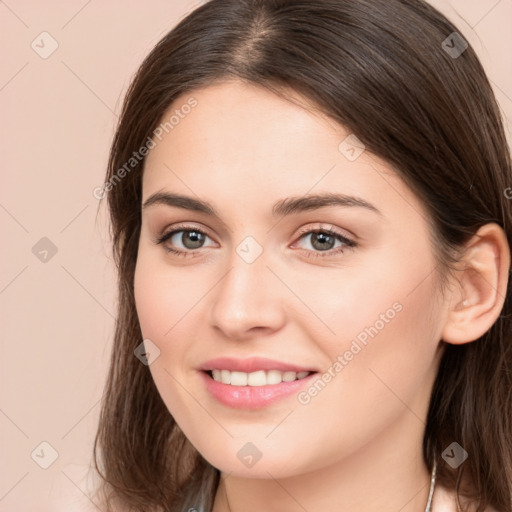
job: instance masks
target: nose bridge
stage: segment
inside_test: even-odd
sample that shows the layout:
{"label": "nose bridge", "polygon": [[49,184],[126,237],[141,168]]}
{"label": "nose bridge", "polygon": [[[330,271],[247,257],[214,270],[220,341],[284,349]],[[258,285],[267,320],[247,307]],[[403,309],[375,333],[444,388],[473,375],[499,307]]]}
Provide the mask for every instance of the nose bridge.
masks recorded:
{"label": "nose bridge", "polygon": [[268,260],[267,253],[259,242],[253,236],[248,236],[241,241],[238,245],[234,247],[229,259],[229,271],[219,285],[222,289],[219,297],[219,302],[225,302],[231,307],[235,306],[241,310],[246,310],[252,307],[256,307],[261,294],[265,294],[267,281],[271,273],[267,267]]}
{"label": "nose bridge", "polygon": [[277,296],[279,288],[275,282],[276,278],[267,266],[269,263],[268,252],[253,236],[247,236],[238,245],[233,247],[228,263],[229,267],[217,286],[211,313],[212,322],[229,336],[238,337],[243,337],[247,331],[255,327],[276,329],[282,320],[282,313]]}

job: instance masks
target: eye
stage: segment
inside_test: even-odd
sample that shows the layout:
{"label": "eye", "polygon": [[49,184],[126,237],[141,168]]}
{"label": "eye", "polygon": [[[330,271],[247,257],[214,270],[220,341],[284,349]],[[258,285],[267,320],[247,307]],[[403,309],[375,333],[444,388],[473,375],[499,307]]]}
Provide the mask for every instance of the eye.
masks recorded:
{"label": "eye", "polygon": [[[196,250],[202,248],[206,238],[210,238],[204,231],[196,227],[184,226],[177,226],[176,229],[162,235],[155,240],[154,243],[164,245],[164,248],[167,252],[176,254],[176,255],[185,257],[194,256]],[[170,241],[173,246],[164,243]]]}
{"label": "eye", "polygon": [[[175,254],[181,257],[192,257],[197,255],[197,250],[203,248],[206,239],[211,239],[206,232],[194,226],[176,226],[174,229],[160,236],[152,242],[156,244],[162,244],[167,252]],[[314,250],[306,249],[306,257],[327,257],[336,255],[344,252],[349,248],[357,247],[357,243],[336,230],[321,227],[316,229],[306,229],[299,233],[299,240],[310,238],[310,243]],[[171,246],[165,243],[171,241]],[[336,241],[340,244],[336,248]]]}
{"label": "eye", "polygon": [[[348,248],[352,248],[358,246],[355,241],[336,231],[331,228],[320,228],[311,230],[312,229],[301,231],[299,239],[307,239],[309,236],[310,244],[313,248],[313,250],[306,250],[306,257],[327,257],[336,255],[345,252]],[[340,242],[338,246],[335,246],[336,242]]]}

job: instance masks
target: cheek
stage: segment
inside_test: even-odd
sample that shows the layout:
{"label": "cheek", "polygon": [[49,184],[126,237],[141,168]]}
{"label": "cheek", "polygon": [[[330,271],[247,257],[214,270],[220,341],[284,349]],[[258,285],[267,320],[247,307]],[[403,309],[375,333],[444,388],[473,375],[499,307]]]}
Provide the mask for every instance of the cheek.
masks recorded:
{"label": "cheek", "polygon": [[159,251],[140,247],[134,278],[134,293],[137,312],[143,336],[162,341],[167,337],[171,338],[174,327],[192,306],[200,292],[196,282],[192,283],[187,277],[187,273],[179,270],[172,271],[165,264]]}
{"label": "cheek", "polygon": [[[406,402],[414,400],[414,393],[423,392],[426,375],[432,367],[439,341],[439,311],[436,305],[434,284],[435,274],[428,271],[434,264],[424,256],[429,253],[426,247],[422,257],[404,259],[403,254],[412,254],[406,251],[387,256],[381,253],[373,262],[368,262],[356,272],[351,269],[342,272],[315,294],[305,286],[299,290],[313,311],[317,312],[324,325],[311,315],[303,320],[302,328],[313,336],[331,362],[327,370],[337,376],[331,380],[337,383],[329,386],[343,395],[342,403],[349,404],[348,410],[358,409],[363,416],[379,399],[384,403],[402,406],[394,393]],[[339,402],[340,396],[328,397]],[[314,332],[308,326],[319,326]]]}
{"label": "cheek", "polygon": [[158,370],[166,374],[166,370],[177,378],[186,370],[195,367],[198,361],[197,357],[191,349],[191,340],[205,339],[197,333],[202,327],[204,332],[206,314],[204,306],[208,292],[212,285],[206,276],[200,276],[189,269],[171,267],[156,254],[148,252],[139,255],[134,278],[134,291],[137,314],[143,338],[148,338],[157,345],[160,351],[160,356],[150,368],[155,377]]}
{"label": "cheek", "polygon": [[416,287],[410,283],[418,283],[422,274],[410,265],[402,267],[401,274],[390,273],[374,281],[378,285],[372,286],[369,282],[367,289],[353,290],[351,303],[348,295],[344,297],[346,308],[338,315],[336,342],[331,342],[326,347],[333,363],[331,372],[336,374],[335,383],[331,390],[333,394],[325,399],[340,403],[345,413],[361,418],[368,417],[370,411],[381,422],[389,421],[406,409],[405,403],[420,417],[425,413],[430,389],[428,385],[432,377],[433,365],[438,344],[438,313],[435,309],[432,275]]}
{"label": "cheek", "polygon": [[159,356],[150,364],[149,368],[158,391],[170,412],[177,421],[187,417],[191,405],[187,402],[188,396],[179,383],[185,383],[190,375],[190,370],[198,362],[191,359],[190,340],[194,338],[194,328],[199,325],[198,320],[200,305],[200,298],[207,292],[197,288],[196,283],[187,278],[187,273],[179,270],[171,271],[149,255],[141,254],[138,260],[134,278],[134,291],[137,314],[143,338],[151,340],[160,350]]}
{"label": "cheek", "polygon": [[428,265],[428,261],[407,262],[388,255],[387,259],[382,254],[370,262],[366,261],[357,268],[342,268],[338,271],[312,271],[306,277],[282,273],[286,281],[294,283],[294,294],[302,300],[291,313],[290,320],[300,324],[303,331],[309,334],[310,339],[321,346],[333,361],[339,353],[349,349],[352,341],[357,339],[362,347],[370,347],[372,341],[380,340],[379,346],[386,345],[389,352],[392,348],[399,349],[402,344],[409,346],[419,336],[428,337],[428,329],[433,327],[430,311],[434,299],[432,283],[432,277],[424,272]]}
{"label": "cheek", "polygon": [[160,338],[170,326],[171,319],[168,314],[173,310],[173,304],[168,302],[172,297],[164,280],[155,268],[146,264],[143,258],[139,258],[135,272],[134,285],[134,293],[137,312],[142,333],[145,338]]}

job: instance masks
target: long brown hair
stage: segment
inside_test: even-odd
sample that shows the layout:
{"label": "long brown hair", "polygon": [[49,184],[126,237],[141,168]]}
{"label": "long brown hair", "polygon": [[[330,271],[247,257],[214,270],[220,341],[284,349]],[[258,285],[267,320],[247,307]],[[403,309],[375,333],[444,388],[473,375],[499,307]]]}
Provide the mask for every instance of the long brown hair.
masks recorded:
{"label": "long brown hair", "polygon": [[[453,33],[458,31],[442,14],[421,0],[211,0],[184,17],[154,48],[141,65],[128,90],[110,154],[105,187],[110,215],[114,257],[118,270],[118,308],[113,351],[94,448],[94,465],[104,480],[101,492],[124,510],[178,512],[201,504],[210,511],[220,475],[190,444],[163,403],[148,368],[134,356],[134,349],[143,341],[134,303],[134,274],[140,230],[143,159],[129,160],[152,137],[164,114],[177,97],[220,81],[235,79],[262,86],[288,99],[285,90],[295,91],[363,141],[369,151],[388,162],[428,208],[433,244],[442,277],[451,268],[456,252],[484,223],[497,222],[512,243],[512,201],[506,198],[512,184],[511,158],[498,105],[485,73],[472,47]],[[423,443],[424,460],[430,470],[437,460],[437,482],[478,506],[478,512],[490,505],[499,511],[512,510],[512,342],[511,289],[509,285],[501,316],[482,338],[472,343],[446,346],[432,394]],[[445,463],[440,454],[455,440],[470,454],[457,471]],[[460,486],[462,471],[472,484],[470,489]]]}

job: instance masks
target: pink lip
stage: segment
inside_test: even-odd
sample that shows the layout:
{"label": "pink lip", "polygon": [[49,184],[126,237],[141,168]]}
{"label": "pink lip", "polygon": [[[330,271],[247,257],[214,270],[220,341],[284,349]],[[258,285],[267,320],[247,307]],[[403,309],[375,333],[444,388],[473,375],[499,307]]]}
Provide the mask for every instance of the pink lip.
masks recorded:
{"label": "pink lip", "polygon": [[262,386],[234,386],[215,381],[205,370],[198,372],[205,383],[207,389],[212,396],[221,403],[230,407],[249,410],[259,409],[272,404],[288,396],[298,393],[300,389],[311,382],[318,374],[314,373],[302,379],[289,382],[284,382],[277,384]]}
{"label": "pink lip", "polygon": [[301,372],[306,371],[315,372],[319,370],[309,367],[303,367],[265,358],[258,357],[254,357],[246,359],[238,359],[227,357],[221,357],[206,361],[199,369],[205,371],[216,369],[222,370],[239,371],[249,373],[261,370],[277,370],[283,372],[288,371]]}

